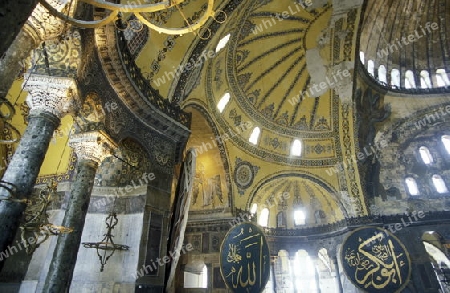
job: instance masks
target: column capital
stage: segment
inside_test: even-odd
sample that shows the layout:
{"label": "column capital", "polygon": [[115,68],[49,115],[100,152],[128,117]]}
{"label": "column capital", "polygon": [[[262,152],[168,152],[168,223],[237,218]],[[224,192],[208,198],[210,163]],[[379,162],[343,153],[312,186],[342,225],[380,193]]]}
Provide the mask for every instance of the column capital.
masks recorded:
{"label": "column capital", "polygon": [[105,133],[102,131],[92,131],[88,132],[78,133],[70,135],[69,144],[74,150],[77,155],[79,161],[81,159],[91,160],[99,164],[107,157],[111,154],[111,150],[117,148],[117,144]]}
{"label": "column capital", "polygon": [[25,77],[26,83],[24,86],[24,90],[28,91],[29,95],[27,96],[26,101],[31,110],[30,114],[44,111],[49,112],[61,119],[65,114],[74,113],[77,107],[78,97],[78,90],[76,82],[73,78],[61,77],[56,77],[32,74],[26,74]]}
{"label": "column capital", "polygon": [[[43,41],[51,39],[59,36],[63,32],[64,26],[64,21],[55,16],[51,15],[50,12],[39,3],[35,8],[25,24],[24,23],[23,29],[26,34],[33,39],[36,44],[37,45]],[[65,8],[69,0],[47,0],[48,3],[54,8],[60,12]]]}

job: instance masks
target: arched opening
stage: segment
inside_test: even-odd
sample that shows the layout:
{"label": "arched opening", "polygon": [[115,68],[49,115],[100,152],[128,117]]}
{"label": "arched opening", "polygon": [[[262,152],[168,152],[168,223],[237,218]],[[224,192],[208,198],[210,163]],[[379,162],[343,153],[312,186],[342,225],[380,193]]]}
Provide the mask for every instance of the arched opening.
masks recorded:
{"label": "arched opening", "polygon": [[400,88],[401,85],[400,72],[398,69],[392,69],[391,74],[391,86],[396,88]]}
{"label": "arched opening", "polygon": [[448,193],[448,190],[446,186],[445,182],[440,175],[436,174],[435,173],[432,177],[432,181],[435,188],[437,192],[441,194],[446,193]]}
{"label": "arched opening", "polygon": [[228,103],[229,103],[230,99],[230,95],[227,91],[227,93],[225,93],[219,101],[217,105],[217,107],[220,113],[222,113]]}
{"label": "arched opening", "polygon": [[413,196],[419,195],[419,191],[417,183],[415,179],[411,177],[409,177],[405,179],[405,181],[407,188],[408,193]]}
{"label": "arched opening", "polygon": [[448,154],[450,154],[450,136],[448,135],[443,135],[441,138],[441,140]]}
{"label": "arched opening", "polygon": [[428,148],[424,146],[421,146],[419,149],[419,153],[422,160],[426,165],[433,163],[433,158]]}
{"label": "arched opening", "polygon": [[186,268],[184,272],[184,288],[208,288],[208,270],[206,264],[202,264],[204,265],[202,266],[198,269],[193,265],[186,265]]}
{"label": "arched opening", "polygon": [[276,288],[277,292],[293,292],[294,289],[292,280],[290,260],[289,259],[289,253],[285,250],[280,250],[276,259],[274,269],[275,280]]}
{"label": "arched opening", "polygon": [[416,84],[414,74],[411,70],[407,70],[405,74],[405,88],[408,89],[414,89],[416,88]]}
{"label": "arched opening", "polygon": [[432,88],[432,85],[430,77],[429,72],[425,70],[422,70],[420,74],[421,80],[421,88],[424,89]]}
{"label": "arched opening", "polygon": [[361,51],[360,52],[360,59],[362,64],[365,64],[365,53]]}
{"label": "arched opening", "polygon": [[368,72],[371,76],[375,76],[375,67],[374,62],[373,60],[369,60],[368,63]]}
{"label": "arched opening", "polygon": [[267,227],[269,222],[269,209],[267,208],[265,208],[261,211],[260,216],[258,219],[258,224],[263,227]]}
{"label": "arched opening", "polygon": [[296,253],[293,265],[295,269],[293,270],[295,289],[299,292],[318,293],[319,288],[317,280],[317,273],[315,265],[313,260],[305,250],[300,250],[296,252]]}
{"label": "arched opening", "polygon": [[432,266],[437,279],[441,288],[442,292],[450,292],[450,261],[446,255],[448,252],[443,243],[443,237],[439,234],[434,231],[429,231],[422,234],[422,239],[425,249],[429,256],[430,262]]}
{"label": "arched opening", "polygon": [[294,212],[294,222],[295,226],[301,226],[306,224],[306,215],[304,210],[302,209],[296,209]]}
{"label": "arched opening", "polygon": [[378,69],[378,80],[383,83],[386,84],[387,84],[387,71],[385,66],[384,65],[380,65]]}
{"label": "arched opening", "polygon": [[299,139],[295,139],[292,144],[291,151],[291,155],[294,156],[301,156],[302,149],[302,145],[300,140]]}
{"label": "arched opening", "polygon": [[335,265],[329,255],[327,249],[321,248],[318,253],[318,261],[316,266],[318,274],[318,280],[320,292],[339,292],[338,283],[340,282],[338,274],[337,274]]}
{"label": "arched opening", "polygon": [[250,136],[249,141],[251,143],[255,145],[259,144],[258,143],[258,141],[260,134],[261,131],[259,127],[255,127],[253,130],[253,131]]}
{"label": "arched opening", "polygon": [[440,87],[450,86],[450,80],[445,70],[446,69],[437,69],[436,72],[436,78],[437,86]]}

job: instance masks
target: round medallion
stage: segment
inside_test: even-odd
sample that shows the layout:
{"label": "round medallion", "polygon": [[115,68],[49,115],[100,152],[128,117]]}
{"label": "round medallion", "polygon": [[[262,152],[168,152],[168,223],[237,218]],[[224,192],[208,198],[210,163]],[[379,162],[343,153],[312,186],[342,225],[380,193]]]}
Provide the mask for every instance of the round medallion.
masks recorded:
{"label": "round medallion", "polygon": [[408,252],[400,240],[387,230],[376,227],[363,227],[352,232],[343,243],[341,253],[341,260],[345,273],[352,283],[366,292],[373,293],[380,292],[399,292],[404,289],[408,282],[411,274],[411,263]]}
{"label": "round medallion", "polygon": [[236,293],[260,293],[264,289],[269,278],[270,270],[270,255],[268,246],[262,230],[257,226],[251,223],[242,223],[233,227],[227,234],[222,243],[220,251],[220,266],[222,277],[228,288]]}
{"label": "round medallion", "polygon": [[239,188],[244,189],[248,188],[253,182],[254,176],[253,166],[250,163],[246,162],[241,162],[236,168],[234,173],[235,182],[238,186]]}

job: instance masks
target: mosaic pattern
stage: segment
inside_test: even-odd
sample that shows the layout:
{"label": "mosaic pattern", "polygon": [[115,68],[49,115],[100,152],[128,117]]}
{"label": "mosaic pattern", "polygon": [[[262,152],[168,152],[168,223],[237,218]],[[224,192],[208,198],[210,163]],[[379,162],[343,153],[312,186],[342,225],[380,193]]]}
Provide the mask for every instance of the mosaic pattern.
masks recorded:
{"label": "mosaic pattern", "polygon": [[258,173],[259,167],[255,166],[253,166],[250,162],[244,161],[240,158],[236,158],[236,165],[234,169],[234,181],[238,189],[240,195],[243,195],[246,189],[251,186],[256,175]]}

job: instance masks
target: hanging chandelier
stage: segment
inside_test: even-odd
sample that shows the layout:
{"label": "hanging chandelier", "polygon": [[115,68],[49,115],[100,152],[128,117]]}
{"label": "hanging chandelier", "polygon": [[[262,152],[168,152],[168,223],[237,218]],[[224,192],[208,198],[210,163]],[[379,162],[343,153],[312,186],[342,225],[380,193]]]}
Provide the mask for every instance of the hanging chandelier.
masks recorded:
{"label": "hanging chandelier", "polygon": [[114,243],[113,239],[114,235],[113,236],[112,231],[118,223],[117,213],[115,211],[115,207],[117,198],[115,198],[112,209],[108,215],[105,220],[107,229],[107,232],[102,236],[104,236],[102,240],[98,242],[83,242],[82,245],[86,248],[95,248],[101,265],[100,272],[103,272],[106,263],[116,250],[122,250],[127,251],[130,247],[126,245],[122,244],[118,244]]}
{"label": "hanging chandelier", "polygon": [[[108,24],[112,22],[116,23],[121,17],[122,13],[133,13],[139,21],[151,29],[161,33],[172,35],[182,35],[188,33],[194,33],[198,36],[205,35],[196,33],[208,20],[211,17],[219,23],[223,23],[227,18],[226,13],[222,10],[213,11],[214,0],[208,0],[207,7],[202,16],[194,23],[190,23],[181,8],[181,4],[188,0],[167,0],[151,4],[136,4],[136,0],[128,3],[117,4],[99,0],[78,0],[98,9],[104,9],[109,10],[109,14],[101,20],[88,21],[76,19],[62,13],[56,9],[46,0],[39,0],[40,4],[46,8],[51,14],[77,27],[86,28],[97,28]],[[161,12],[174,7],[177,9],[184,21],[184,26],[177,28],[162,27],[149,21],[143,14],[148,13]],[[223,14],[223,20],[217,19],[219,14]],[[210,35],[211,31],[207,29]]]}

